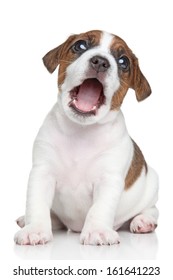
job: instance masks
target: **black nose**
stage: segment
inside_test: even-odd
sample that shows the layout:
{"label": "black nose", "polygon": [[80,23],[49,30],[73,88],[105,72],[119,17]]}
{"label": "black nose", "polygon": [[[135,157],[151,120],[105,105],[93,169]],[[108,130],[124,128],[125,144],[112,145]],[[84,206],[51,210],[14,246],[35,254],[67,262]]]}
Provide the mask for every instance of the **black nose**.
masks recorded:
{"label": "black nose", "polygon": [[107,70],[110,66],[110,65],[109,61],[105,58],[100,56],[95,56],[91,58],[90,61],[91,67],[95,70],[97,71],[95,72],[103,72],[107,71]]}

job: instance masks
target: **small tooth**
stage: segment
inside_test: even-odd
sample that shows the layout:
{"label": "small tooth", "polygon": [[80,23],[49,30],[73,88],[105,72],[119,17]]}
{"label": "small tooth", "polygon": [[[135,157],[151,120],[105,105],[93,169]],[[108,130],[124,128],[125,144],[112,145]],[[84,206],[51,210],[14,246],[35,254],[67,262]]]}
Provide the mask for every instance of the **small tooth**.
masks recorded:
{"label": "small tooth", "polygon": [[73,104],[75,104],[75,101],[77,100],[73,99],[67,104],[70,106]]}
{"label": "small tooth", "polygon": [[94,114],[95,116],[97,113],[97,106],[95,106],[97,105],[93,106],[92,111]]}

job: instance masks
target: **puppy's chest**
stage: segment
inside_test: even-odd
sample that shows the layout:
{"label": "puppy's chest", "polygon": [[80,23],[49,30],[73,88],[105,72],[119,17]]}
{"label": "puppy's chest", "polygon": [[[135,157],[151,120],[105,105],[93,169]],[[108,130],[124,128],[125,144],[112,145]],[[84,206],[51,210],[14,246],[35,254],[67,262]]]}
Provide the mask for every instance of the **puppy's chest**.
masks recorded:
{"label": "puppy's chest", "polygon": [[63,207],[65,212],[67,208],[71,213],[72,216],[74,212],[78,213],[81,211],[86,212],[92,203],[93,197],[93,189],[95,184],[99,181],[104,169],[103,165],[104,159],[103,161],[104,156],[106,143],[100,140],[96,142],[96,139],[88,139],[83,135],[84,139],[77,139],[72,137],[64,141],[61,149],[58,153],[58,158],[59,164],[57,170],[57,174],[56,195],[62,210]]}
{"label": "puppy's chest", "polygon": [[57,180],[57,187],[60,192],[62,189],[67,187],[76,188],[83,188],[87,185],[90,191],[91,187],[90,186],[100,179],[104,172],[112,170],[116,168],[117,164],[121,165],[119,158],[121,154],[120,140],[118,136],[118,131],[113,130],[111,125],[107,125],[106,127],[102,128],[95,127],[91,128],[86,128],[81,131],[77,131],[70,135],[58,135],[56,144]]}
{"label": "puppy's chest", "polygon": [[96,173],[96,161],[97,163],[96,155],[90,154],[91,151],[87,150],[83,151],[80,148],[77,152],[75,148],[74,147],[73,151],[69,151],[69,154],[66,149],[63,155],[63,159],[61,161],[61,166],[62,167],[57,170],[57,190],[60,194],[71,195],[78,195],[78,193],[80,197],[82,192],[91,192],[92,190],[92,185],[95,180],[99,177],[99,172],[97,171]]}
{"label": "puppy's chest", "polygon": [[104,135],[95,133],[87,135],[87,133],[86,132],[67,137],[63,137],[58,139],[58,143],[56,151],[57,161],[59,163],[58,176],[64,181],[70,180],[72,184],[76,182],[77,183],[82,181],[86,181],[86,179],[90,180],[93,175],[95,167],[98,163],[99,158],[104,154],[108,153],[111,146],[110,142],[110,138],[108,135]]}

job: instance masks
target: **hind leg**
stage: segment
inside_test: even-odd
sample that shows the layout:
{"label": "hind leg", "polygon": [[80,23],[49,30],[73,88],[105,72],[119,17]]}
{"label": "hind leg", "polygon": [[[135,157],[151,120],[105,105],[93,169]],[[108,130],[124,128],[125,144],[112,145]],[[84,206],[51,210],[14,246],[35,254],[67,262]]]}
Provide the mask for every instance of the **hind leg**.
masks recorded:
{"label": "hind leg", "polygon": [[25,225],[25,216],[20,216],[17,220],[16,218],[16,222],[19,227],[23,228]]}
{"label": "hind leg", "polygon": [[155,206],[151,208],[144,211],[140,214],[134,217],[131,222],[130,225],[130,231],[134,233],[148,233],[154,231],[157,226],[158,212],[157,208]]}
{"label": "hind leg", "polygon": [[[52,230],[55,230],[66,229],[66,227],[59,219],[55,213],[51,211],[51,218]],[[25,216],[23,216],[19,217],[16,221],[16,223],[17,223],[19,227],[23,228],[25,225]]]}

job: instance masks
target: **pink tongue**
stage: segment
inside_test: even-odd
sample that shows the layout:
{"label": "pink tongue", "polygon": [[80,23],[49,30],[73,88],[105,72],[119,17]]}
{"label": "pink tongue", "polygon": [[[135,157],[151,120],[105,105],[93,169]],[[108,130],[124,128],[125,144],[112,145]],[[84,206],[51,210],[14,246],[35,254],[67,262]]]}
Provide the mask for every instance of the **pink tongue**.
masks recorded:
{"label": "pink tongue", "polygon": [[102,91],[102,84],[96,79],[87,79],[80,85],[79,90],[77,95],[77,99],[76,104],[79,110],[80,109],[82,111],[87,112],[92,110],[94,106],[96,106],[98,102],[100,95]]}

